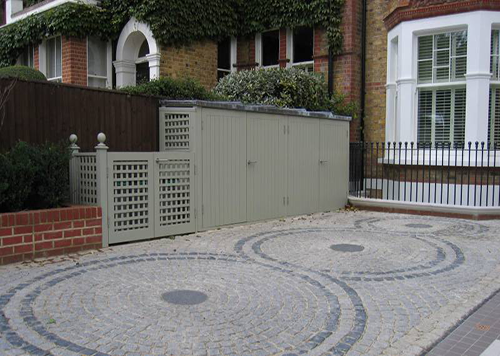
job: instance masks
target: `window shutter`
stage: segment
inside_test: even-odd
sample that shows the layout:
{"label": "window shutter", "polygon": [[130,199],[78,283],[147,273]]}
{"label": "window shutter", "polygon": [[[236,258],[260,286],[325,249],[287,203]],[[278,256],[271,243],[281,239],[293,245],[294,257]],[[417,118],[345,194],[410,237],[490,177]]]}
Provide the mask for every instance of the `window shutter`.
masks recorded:
{"label": "window shutter", "polygon": [[423,36],[418,38],[418,83],[428,83],[432,82],[432,62],[433,54],[433,36]]}
{"label": "window shutter", "polygon": [[498,30],[494,30],[493,32],[492,30],[491,48],[491,52],[490,71],[493,75],[493,79],[500,80],[500,31]]}
{"label": "window shutter", "polygon": [[443,142],[448,142],[450,137],[451,101],[452,101],[451,90],[448,89],[444,90],[436,90],[435,93],[435,114],[434,112],[435,130],[434,141],[442,143]]}
{"label": "window shutter", "polygon": [[435,82],[448,82],[450,79],[450,46],[451,34],[441,34],[435,36],[434,43],[434,76]]}
{"label": "window shutter", "polygon": [[422,143],[432,141],[432,123],[433,91],[419,91],[418,100],[418,141]]}
{"label": "window shutter", "polygon": [[451,142],[464,143],[465,141],[465,129],[466,107],[466,88],[454,89],[453,119],[453,136],[450,140]]}
{"label": "window shutter", "polygon": [[452,79],[457,80],[464,80],[467,69],[467,32],[463,32],[457,32],[452,35]]}
{"label": "window shutter", "polygon": [[491,88],[490,91],[489,114],[489,119],[488,132],[489,142],[493,144],[500,144],[500,88]]}

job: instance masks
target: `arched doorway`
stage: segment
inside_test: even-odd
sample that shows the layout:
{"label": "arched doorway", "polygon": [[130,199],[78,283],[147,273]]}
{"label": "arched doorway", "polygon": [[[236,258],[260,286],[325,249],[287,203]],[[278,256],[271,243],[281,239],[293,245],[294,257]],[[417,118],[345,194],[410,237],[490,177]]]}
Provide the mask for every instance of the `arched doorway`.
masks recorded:
{"label": "arched doorway", "polygon": [[149,80],[159,77],[160,57],[159,48],[148,25],[140,22],[132,18],[124,28],[120,35],[117,46],[116,60],[114,64],[116,71],[116,83],[117,87],[136,85]]}

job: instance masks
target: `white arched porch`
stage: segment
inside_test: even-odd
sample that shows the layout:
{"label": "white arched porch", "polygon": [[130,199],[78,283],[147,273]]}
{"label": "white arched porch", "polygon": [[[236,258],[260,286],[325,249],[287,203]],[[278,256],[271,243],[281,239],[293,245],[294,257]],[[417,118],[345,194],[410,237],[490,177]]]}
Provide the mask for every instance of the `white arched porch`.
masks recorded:
{"label": "white arched porch", "polygon": [[160,71],[160,50],[150,28],[147,24],[139,22],[133,17],[123,29],[120,35],[117,46],[116,55],[116,61],[113,62],[116,72],[116,86],[121,87],[125,86],[136,85],[136,80],[138,73],[138,68],[143,67],[145,62],[149,64],[149,80],[154,79],[159,77]]}

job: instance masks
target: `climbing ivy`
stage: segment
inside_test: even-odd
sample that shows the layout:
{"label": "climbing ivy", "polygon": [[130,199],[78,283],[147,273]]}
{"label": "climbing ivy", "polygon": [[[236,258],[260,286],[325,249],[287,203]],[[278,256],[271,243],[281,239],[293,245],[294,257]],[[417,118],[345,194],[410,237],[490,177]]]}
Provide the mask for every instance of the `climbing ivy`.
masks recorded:
{"label": "climbing ivy", "polygon": [[[156,39],[160,44],[167,46],[177,46],[186,45],[201,39],[219,39],[232,35],[248,35],[271,28],[293,27],[305,25],[312,26],[320,26],[326,29],[329,43],[335,53],[340,51],[342,40],[340,28],[344,0],[147,0],[102,0],[100,7],[78,3],[68,3],[39,14],[33,15],[0,29],[0,66],[11,65],[27,45],[40,42],[45,38],[59,34],[81,38],[91,35],[106,39],[116,39],[125,23],[132,17],[149,24]],[[39,0],[25,0],[31,5]]]}

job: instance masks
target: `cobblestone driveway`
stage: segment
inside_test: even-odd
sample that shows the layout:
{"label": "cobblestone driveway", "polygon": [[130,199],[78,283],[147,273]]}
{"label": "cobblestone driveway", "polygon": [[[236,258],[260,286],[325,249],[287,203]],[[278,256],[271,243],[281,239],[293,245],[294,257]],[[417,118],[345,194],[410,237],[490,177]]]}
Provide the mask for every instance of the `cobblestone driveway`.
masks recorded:
{"label": "cobblestone driveway", "polygon": [[224,229],[181,237],[120,246],[84,256],[61,259],[55,263],[31,263],[0,268],[0,355],[6,355],[316,355],[416,355],[423,352],[477,305],[500,287],[500,222],[474,222],[462,220],[357,212],[324,214]]}

